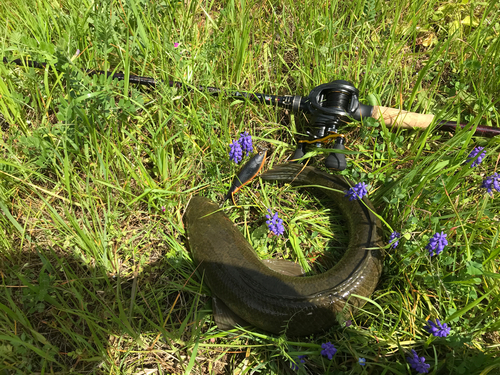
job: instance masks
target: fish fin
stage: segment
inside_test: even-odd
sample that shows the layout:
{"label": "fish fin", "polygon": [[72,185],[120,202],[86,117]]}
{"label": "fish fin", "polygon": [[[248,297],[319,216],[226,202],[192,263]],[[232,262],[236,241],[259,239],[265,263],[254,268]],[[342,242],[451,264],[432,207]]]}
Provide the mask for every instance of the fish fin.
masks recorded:
{"label": "fish fin", "polygon": [[247,327],[252,325],[241,318],[235,313],[220,299],[216,297],[212,297],[212,306],[214,319],[219,329],[224,330],[230,330],[238,327],[236,326]]}
{"label": "fish fin", "polygon": [[275,271],[281,274],[289,276],[302,276],[305,274],[304,271],[300,265],[291,261],[282,259],[267,259],[262,261],[266,266]]}

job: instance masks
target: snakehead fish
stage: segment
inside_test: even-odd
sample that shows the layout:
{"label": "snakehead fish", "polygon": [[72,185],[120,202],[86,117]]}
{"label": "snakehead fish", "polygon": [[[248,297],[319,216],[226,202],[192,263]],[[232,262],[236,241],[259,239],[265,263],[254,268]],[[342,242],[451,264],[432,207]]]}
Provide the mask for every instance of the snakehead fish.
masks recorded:
{"label": "snakehead fish", "polygon": [[349,232],[349,242],[343,258],[334,266],[324,273],[312,276],[290,276],[274,271],[261,261],[251,246],[238,229],[213,201],[203,197],[193,197],[186,210],[184,217],[190,251],[213,295],[232,311],[233,315],[263,330],[278,334],[283,332],[291,336],[303,336],[326,329],[335,324],[336,314],[342,311],[348,302],[347,310],[362,306],[366,301],[351,295],[369,297],[377,285],[382,270],[381,223],[371,211],[374,207],[365,196],[362,200],[348,201],[343,192],[351,187],[343,177],[328,174],[312,167],[306,167],[296,164],[282,164],[261,175],[261,179],[279,181],[302,185],[313,185],[334,201],[346,220]]}

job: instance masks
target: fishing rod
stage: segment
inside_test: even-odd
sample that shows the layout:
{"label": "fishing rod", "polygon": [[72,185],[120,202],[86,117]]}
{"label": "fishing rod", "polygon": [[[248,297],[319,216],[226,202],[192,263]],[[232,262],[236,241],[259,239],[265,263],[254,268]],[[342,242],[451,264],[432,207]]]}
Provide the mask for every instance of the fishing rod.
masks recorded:
{"label": "fishing rod", "polygon": [[[340,126],[353,120],[358,121],[370,117],[383,122],[389,127],[409,129],[425,129],[431,125],[435,116],[431,114],[421,114],[388,107],[366,105],[359,102],[359,91],[350,81],[338,80],[317,86],[307,96],[293,95],[274,95],[227,90],[208,86],[192,86],[176,81],[163,81],[152,78],[130,74],[127,80],[131,83],[153,87],[166,84],[171,87],[191,90],[195,89],[215,95],[223,95],[227,97],[242,98],[259,103],[276,106],[296,112],[301,111],[308,113],[311,117],[310,130],[306,130],[307,137],[298,140],[292,160],[301,159],[306,153],[308,147],[325,148],[331,148],[339,151],[330,154],[325,161],[325,166],[330,169],[345,170],[347,163],[343,153],[345,140],[344,135],[339,133]],[[437,120],[435,130],[454,132],[457,127],[465,128],[469,125],[443,120]],[[492,137],[500,135],[500,127],[477,126],[474,131],[475,136]],[[11,63],[21,66],[45,69],[48,64],[34,61],[17,59],[9,61],[4,56],[3,63]],[[126,80],[125,74],[98,70],[85,70],[87,76],[104,75],[109,78],[120,80]]]}

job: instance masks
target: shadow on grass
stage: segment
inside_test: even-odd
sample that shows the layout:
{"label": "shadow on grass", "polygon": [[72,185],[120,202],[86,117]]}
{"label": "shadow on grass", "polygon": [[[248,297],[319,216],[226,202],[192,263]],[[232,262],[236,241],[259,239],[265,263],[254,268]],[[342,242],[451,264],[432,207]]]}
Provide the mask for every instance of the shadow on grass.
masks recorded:
{"label": "shadow on grass", "polygon": [[[38,247],[35,251],[14,256],[4,252],[0,257],[1,282],[0,289],[0,375],[53,373],[58,374],[116,374],[131,373],[144,375],[153,373],[233,374],[236,368],[248,366],[247,346],[252,338],[248,335],[220,331],[213,323],[208,289],[204,289],[200,282],[201,278],[189,259],[163,257],[140,268],[139,272],[122,277],[103,267],[84,263],[78,256]],[[268,365],[278,370],[289,371],[289,362],[275,357]],[[245,270],[233,270],[238,274],[245,274]]]}
{"label": "shadow on grass", "polygon": [[[137,374],[162,373],[232,374],[247,358],[248,335],[221,332],[212,323],[208,292],[199,282],[200,278],[189,260],[163,257],[141,268],[136,276],[124,277],[111,274],[105,268],[86,264],[74,254],[66,255],[38,247],[34,252],[9,257],[4,253],[0,259],[2,281],[0,296],[1,325],[0,374],[38,374],[45,373],[68,374],[132,373]],[[276,357],[269,363],[263,364],[281,373],[290,371],[289,361]],[[232,273],[241,277],[259,277],[251,270],[234,268]],[[325,310],[324,314],[334,320],[334,313]],[[295,292],[288,289],[287,294]]]}
{"label": "shadow on grass", "polygon": [[[187,260],[162,258],[141,268],[141,272],[126,278],[111,274],[103,268],[84,264],[76,256],[57,254],[52,250],[39,248],[32,253],[17,257],[4,255],[0,258],[2,282],[0,296],[1,326],[0,353],[2,374],[40,373],[123,373],[129,367],[150,370],[160,363],[163,371],[175,373],[184,371],[190,356],[188,350],[200,336],[200,331],[210,329],[210,309],[204,308],[207,298],[202,295],[202,289],[196,278],[191,278],[194,266]],[[202,358],[197,367],[204,368]]]}

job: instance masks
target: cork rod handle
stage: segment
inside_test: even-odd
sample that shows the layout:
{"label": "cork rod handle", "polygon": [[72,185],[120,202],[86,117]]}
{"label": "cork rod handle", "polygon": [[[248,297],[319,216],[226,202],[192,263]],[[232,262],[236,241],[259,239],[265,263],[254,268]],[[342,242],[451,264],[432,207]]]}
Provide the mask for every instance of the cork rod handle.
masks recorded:
{"label": "cork rod handle", "polygon": [[424,129],[428,127],[432,121],[434,117],[434,115],[419,114],[398,109],[380,106],[374,106],[372,112],[371,117],[384,122],[388,127],[400,127],[406,129],[410,129],[419,128]]}

